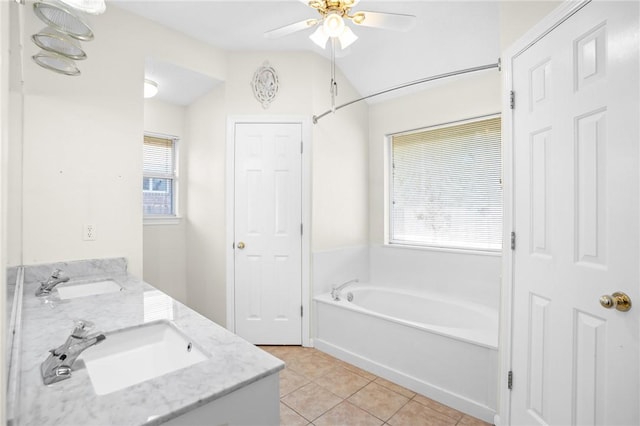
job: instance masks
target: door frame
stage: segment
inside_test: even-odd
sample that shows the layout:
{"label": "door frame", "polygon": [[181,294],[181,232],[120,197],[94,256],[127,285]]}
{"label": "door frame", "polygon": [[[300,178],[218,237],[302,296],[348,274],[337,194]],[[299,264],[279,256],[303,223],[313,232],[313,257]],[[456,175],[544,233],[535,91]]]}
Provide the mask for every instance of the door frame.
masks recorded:
{"label": "door frame", "polygon": [[300,124],[302,129],[302,149],[301,170],[302,190],[301,199],[303,232],[301,246],[302,287],[301,293],[303,312],[301,321],[302,327],[301,341],[303,346],[310,346],[310,295],[311,249],[311,156],[312,149],[311,126],[311,119],[305,116],[273,115],[263,116],[231,116],[227,117],[226,166],[226,189],[225,194],[226,218],[226,328],[235,333],[235,290],[234,245],[235,213],[234,195],[235,187],[235,125],[240,124]]}
{"label": "door frame", "polygon": [[[511,98],[510,93],[513,89],[513,64],[516,58],[593,0],[566,0],[504,51],[501,62],[504,75],[503,83],[502,122],[503,157],[503,244],[502,281],[500,311],[500,356],[498,403],[498,410],[494,419],[494,424],[498,426],[510,424],[511,412],[511,394],[507,385],[508,373],[512,368],[512,339],[513,327],[514,263],[514,257],[511,248],[511,233],[514,229],[515,210],[514,201],[514,172],[513,127],[514,111],[511,107]],[[516,93],[516,108],[518,102]]]}

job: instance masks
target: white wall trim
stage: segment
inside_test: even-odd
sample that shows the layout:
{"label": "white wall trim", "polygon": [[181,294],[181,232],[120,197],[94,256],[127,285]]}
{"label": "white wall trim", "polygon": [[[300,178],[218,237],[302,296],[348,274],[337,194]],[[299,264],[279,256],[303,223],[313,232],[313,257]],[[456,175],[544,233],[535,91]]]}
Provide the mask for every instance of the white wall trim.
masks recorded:
{"label": "white wall trim", "polygon": [[513,252],[510,248],[510,236],[514,228],[514,192],[513,180],[514,176],[513,167],[513,112],[510,108],[510,92],[513,88],[513,62],[520,55],[590,2],[592,0],[567,0],[534,26],[504,52],[502,58],[502,67],[504,87],[502,123],[503,157],[503,198],[504,207],[503,226],[503,240],[504,254],[502,274],[502,293],[500,311],[500,359],[498,401],[498,410],[496,417],[501,425],[509,425],[511,420],[511,395],[506,385],[507,372],[512,369],[512,333],[513,311],[514,259]]}
{"label": "white wall trim", "polygon": [[302,217],[304,232],[302,238],[302,303],[304,315],[302,321],[302,346],[311,346],[310,331],[311,311],[310,307],[311,289],[311,182],[312,175],[311,170],[312,135],[311,118],[304,116],[284,116],[228,116],[227,121],[225,191],[226,228],[226,310],[227,314],[226,325],[228,330],[235,332],[234,252],[233,248],[234,238],[234,204],[233,200],[234,188],[234,171],[235,157],[234,153],[235,131],[236,124],[245,123],[298,123],[302,125],[303,152],[302,157]]}
{"label": "white wall trim", "polygon": [[182,221],[182,216],[160,216],[156,217],[150,216],[146,216],[148,217],[143,217],[143,226],[167,225],[179,225]]}

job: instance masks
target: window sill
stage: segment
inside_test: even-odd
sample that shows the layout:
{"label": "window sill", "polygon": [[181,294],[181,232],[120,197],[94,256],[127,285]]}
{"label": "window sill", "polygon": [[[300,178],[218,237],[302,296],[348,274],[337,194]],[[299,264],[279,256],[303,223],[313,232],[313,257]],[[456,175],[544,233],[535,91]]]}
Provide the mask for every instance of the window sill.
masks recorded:
{"label": "window sill", "polygon": [[470,255],[489,256],[498,257],[502,256],[502,250],[491,250],[471,249],[453,248],[429,246],[413,245],[408,244],[392,243],[387,242],[383,246],[384,248],[393,249],[402,249],[424,251],[431,251],[449,253]]}
{"label": "window sill", "polygon": [[177,225],[181,223],[183,217],[175,216],[147,216],[143,218],[143,226],[167,225]]}

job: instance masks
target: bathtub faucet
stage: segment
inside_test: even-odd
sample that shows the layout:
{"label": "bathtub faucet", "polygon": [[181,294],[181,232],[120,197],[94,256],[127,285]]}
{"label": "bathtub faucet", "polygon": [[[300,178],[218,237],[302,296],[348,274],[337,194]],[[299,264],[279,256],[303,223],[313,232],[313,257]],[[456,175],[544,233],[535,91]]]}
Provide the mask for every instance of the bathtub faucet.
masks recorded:
{"label": "bathtub faucet", "polygon": [[36,290],[36,296],[42,296],[51,293],[54,287],[63,282],[69,281],[69,276],[62,276],[62,271],[59,269],[55,269],[52,273],[50,278],[46,281],[40,283],[40,287]]}
{"label": "bathtub faucet", "polygon": [[360,279],[357,278],[350,280],[338,286],[334,286],[331,292],[331,296],[334,301],[339,301],[340,299],[340,292],[343,288],[352,283],[356,283],[360,281],[358,280]]}

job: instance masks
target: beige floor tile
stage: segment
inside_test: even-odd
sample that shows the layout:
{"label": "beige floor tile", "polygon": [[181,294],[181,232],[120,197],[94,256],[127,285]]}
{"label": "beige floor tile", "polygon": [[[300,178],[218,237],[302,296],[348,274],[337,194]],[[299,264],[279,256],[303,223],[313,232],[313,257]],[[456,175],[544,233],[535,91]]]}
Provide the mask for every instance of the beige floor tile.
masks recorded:
{"label": "beige floor tile", "polygon": [[433,400],[424,396],[417,394],[413,399],[414,401],[426,406],[427,407],[446,415],[457,420],[458,421],[462,418],[464,414],[454,409]]}
{"label": "beige floor tile", "polygon": [[327,353],[323,352],[319,350],[315,350],[315,354],[317,354],[317,355],[325,358],[328,360],[338,363],[342,363],[344,362],[335,357]]}
{"label": "beige floor tile", "polygon": [[471,426],[491,426],[491,424],[471,416],[465,414],[463,416],[458,423],[458,425]]}
{"label": "beige floor tile", "polygon": [[457,421],[456,419],[449,417],[414,401],[410,401],[388,420],[388,424],[392,426],[441,426],[456,425]]}
{"label": "beige floor tile", "polygon": [[354,425],[379,426],[385,421],[388,426],[460,425],[467,426],[490,426],[489,424],[460,412],[409,390],[357,367],[315,349],[298,346],[259,346],[264,350],[286,362],[286,368],[280,372],[281,418],[281,425],[304,426],[313,422],[315,426],[349,426]]}
{"label": "beige floor tile", "polygon": [[394,383],[380,377],[375,379],[375,382],[406,397],[408,398],[412,398],[417,394],[412,391]]}
{"label": "beige floor tile", "polygon": [[379,426],[383,424],[383,421],[361,409],[346,401],[344,401],[324,414],[312,423],[316,426]]}
{"label": "beige floor tile", "polygon": [[347,398],[367,385],[370,381],[361,376],[354,373],[342,367],[335,367],[326,374],[316,379],[315,382],[316,383],[333,393],[342,398]]}
{"label": "beige floor tile", "polygon": [[367,371],[353,365],[340,360],[338,360],[338,364],[344,368],[345,368],[369,380],[374,380],[378,377],[377,376]]}
{"label": "beige floor tile", "polygon": [[315,351],[311,348],[305,348],[301,346],[258,346],[262,349],[270,353],[274,356],[282,360],[287,364],[292,362],[312,355]]}
{"label": "beige floor tile", "polygon": [[350,397],[348,401],[372,414],[377,417],[383,420],[387,420],[409,401],[409,399],[374,382],[372,382]]}
{"label": "beige floor tile", "polygon": [[295,359],[288,363],[286,367],[312,380],[319,378],[338,366],[336,362],[326,359],[326,358],[316,354],[311,354],[313,355]]}
{"label": "beige floor tile", "polygon": [[290,369],[286,368],[280,372],[280,398],[292,392],[309,383],[310,381],[309,379],[301,375]]}
{"label": "beige floor tile", "polygon": [[290,408],[284,404],[280,402],[280,426],[305,426],[310,423],[303,417],[298,414]]}
{"label": "beige floor tile", "polygon": [[281,399],[287,406],[294,410],[308,420],[312,421],[343,401],[343,400],[315,383],[309,383],[301,388],[292,392]]}

